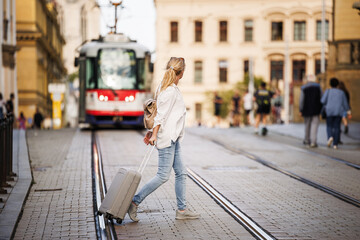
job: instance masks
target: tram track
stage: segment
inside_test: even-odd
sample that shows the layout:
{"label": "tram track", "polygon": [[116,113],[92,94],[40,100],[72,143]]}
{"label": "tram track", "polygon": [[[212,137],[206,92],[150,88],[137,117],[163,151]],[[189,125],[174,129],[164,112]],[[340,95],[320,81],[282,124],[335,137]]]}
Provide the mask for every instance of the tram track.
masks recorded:
{"label": "tram track", "polygon": [[95,130],[91,131],[91,145],[92,167],[92,175],[93,197],[93,205],[95,225],[97,234],[97,239],[106,239],[117,240],[117,237],[113,222],[110,220],[105,218],[104,215],[99,215],[98,210],[100,207],[101,203],[104,198],[107,191],[104,175],[102,158],[101,151]]}
{"label": "tram track", "polygon": [[333,196],[356,207],[360,208],[360,200],[354,198],[338,191],[324,185],[311,180],[301,176],[295,173],[280,167],[279,166],[256,155],[239,148],[230,146],[220,141],[210,137],[201,135],[200,134],[190,133],[193,135],[205,139],[214,143],[230,151],[235,153],[240,154],[251,160],[255,161],[269,168],[281,173],[290,177],[306,184]]}
{"label": "tram track", "polygon": [[[198,174],[191,169],[187,167],[187,173],[190,179],[193,181],[233,218],[247,230],[254,237],[259,240],[274,240],[276,238],[263,228],[229,200],[220,192],[212,186]],[[96,132],[92,130],[92,139],[93,163],[94,166],[93,173],[98,176],[93,177],[93,181],[97,181],[99,182],[94,189],[94,213],[96,220],[96,227],[98,234],[98,239],[116,239],[116,232],[112,221],[106,219],[103,214],[102,216],[97,215],[97,210],[99,209],[101,202],[105,195],[106,191],[104,176],[104,172],[102,168],[101,150],[96,136]],[[137,131],[137,133],[143,136],[143,131]]]}
{"label": "tram track", "polygon": [[272,236],[269,232],[264,229],[248,216],[236,206],[222,194],[212,186],[205,180],[191,169],[187,167],[187,172],[189,177],[217,203],[220,206],[231,216],[238,222],[251,234],[257,239],[264,240],[277,239]]}

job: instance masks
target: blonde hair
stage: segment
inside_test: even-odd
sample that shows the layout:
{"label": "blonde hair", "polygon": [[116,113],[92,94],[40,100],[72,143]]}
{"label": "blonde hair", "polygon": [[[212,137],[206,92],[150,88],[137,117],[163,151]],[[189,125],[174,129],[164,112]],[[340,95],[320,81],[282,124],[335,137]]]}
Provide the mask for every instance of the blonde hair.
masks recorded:
{"label": "blonde hair", "polygon": [[177,76],[179,75],[184,71],[185,67],[185,62],[184,58],[171,57],[167,64],[165,73],[162,81],[161,84],[160,92],[159,93],[166,89],[168,86],[172,85],[175,81]]}

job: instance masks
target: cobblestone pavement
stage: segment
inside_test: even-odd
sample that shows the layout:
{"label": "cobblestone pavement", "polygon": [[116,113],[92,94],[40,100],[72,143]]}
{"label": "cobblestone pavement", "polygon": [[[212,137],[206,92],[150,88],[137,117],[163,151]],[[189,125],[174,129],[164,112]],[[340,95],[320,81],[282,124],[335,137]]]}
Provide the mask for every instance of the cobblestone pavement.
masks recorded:
{"label": "cobblestone pavement", "polygon": [[[360,210],[356,207],[342,201],[325,193],[266,167],[241,155],[230,151],[204,138],[204,137],[214,139],[230,146],[237,147],[294,172],[305,176],[352,196],[359,196],[359,171],[324,157],[315,156],[285,144],[269,141],[265,138],[231,129],[216,129],[194,128],[188,130],[183,146],[187,161],[194,169],[241,209],[257,222],[270,224],[289,234],[290,238],[299,239],[360,239]],[[288,236],[270,231],[275,237],[288,239]]]}
{"label": "cobblestone pavement", "polygon": [[17,227],[14,239],[96,239],[96,236],[93,211],[91,177],[91,158],[90,133],[78,131],[70,129],[64,129],[55,131],[43,131],[29,130],[27,133],[27,139],[34,182],[32,186],[24,208],[22,216]]}
{"label": "cobblestone pavement", "polygon": [[[187,181],[187,199],[189,208],[201,214],[201,218],[197,220],[191,220],[183,221],[175,220],[176,200],[174,189],[174,174],[172,173],[170,180],[146,198],[140,206],[138,215],[140,222],[134,223],[126,216],[122,224],[115,226],[119,239],[208,239],[254,239],[242,226],[231,217],[194,183],[190,180]],[[142,133],[134,131],[103,131],[98,133],[100,137],[100,142],[104,165],[107,187],[109,187],[111,182],[117,171],[121,167],[131,168],[136,170],[145,154],[147,148],[142,142]],[[157,151],[154,151],[147,167],[144,172],[140,187],[156,174],[157,168]]]}
{"label": "cobblestone pavement", "polygon": [[[359,198],[359,175],[357,170],[320,155],[312,154],[290,141],[285,141],[268,136],[264,138],[239,129],[220,129],[192,128],[187,131],[182,147],[183,157],[186,165],[201,176],[252,219],[278,239],[360,239],[360,209],[314,188],[266,167],[242,155],[229,150],[208,139],[216,139],[224,144],[244,150],[280,166],[352,196]],[[93,211],[91,180],[91,139],[90,132],[67,129],[56,131],[27,131],[27,138],[34,181],[15,233],[14,239],[96,239]],[[121,225],[115,226],[119,239],[255,239],[242,226],[231,217],[194,183],[189,179],[187,183],[187,199],[189,208],[202,214],[199,220],[175,221],[176,200],[174,190],[174,173],[170,180],[149,196],[140,206],[139,223],[133,223],[127,216]],[[103,130],[98,132],[103,159],[107,188],[120,167],[137,169],[148,147],[142,143],[143,132],[131,130]],[[157,173],[157,151],[155,150],[144,173],[140,187]],[[353,148],[345,150],[339,149],[338,155],[345,151],[360,151]],[[354,152],[347,152],[353,157]]]}

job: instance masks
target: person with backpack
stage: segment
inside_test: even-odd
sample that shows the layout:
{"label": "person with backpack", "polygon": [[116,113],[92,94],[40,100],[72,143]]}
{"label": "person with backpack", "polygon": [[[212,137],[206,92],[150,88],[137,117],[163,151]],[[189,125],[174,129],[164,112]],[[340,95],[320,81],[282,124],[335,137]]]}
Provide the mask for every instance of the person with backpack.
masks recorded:
{"label": "person with backpack", "polygon": [[338,88],[339,84],[339,80],[336,78],[330,78],[330,84],[331,88],[326,90],[324,94],[321,99],[321,103],[322,103],[325,109],[326,115],[326,123],[328,141],[326,146],[330,147],[333,143],[333,148],[337,150],[340,138],[340,127],[342,118],[344,113],[350,111],[349,105],[344,92]]}
{"label": "person with backpack", "polygon": [[182,161],[180,143],[184,136],[186,108],[181,92],[177,86],[184,73],[185,67],[185,60],[181,58],[172,57],[167,64],[166,71],[156,94],[156,100],[157,110],[152,129],[144,136],[144,144],[156,145],[158,152],[158,170],[156,175],[150,181],[146,183],[134,197],[132,202],[128,210],[128,214],[131,220],[135,222],[139,221],[137,214],[138,205],[150,194],[163,184],[169,179],[173,167],[175,174],[175,189],[177,204],[176,217],[174,218],[179,220],[192,219],[198,219],[200,215],[187,209],[186,196],[186,187],[187,171]]}
{"label": "person with backpack", "polygon": [[267,119],[271,110],[271,98],[272,98],[274,94],[270,91],[266,89],[266,83],[262,81],[260,88],[260,89],[255,92],[253,100],[256,102],[257,106],[256,116],[255,121],[255,133],[258,134],[259,132],[259,128],[261,117],[262,119],[262,123],[263,125],[261,133],[264,137],[266,135],[268,131],[266,127],[267,123]]}

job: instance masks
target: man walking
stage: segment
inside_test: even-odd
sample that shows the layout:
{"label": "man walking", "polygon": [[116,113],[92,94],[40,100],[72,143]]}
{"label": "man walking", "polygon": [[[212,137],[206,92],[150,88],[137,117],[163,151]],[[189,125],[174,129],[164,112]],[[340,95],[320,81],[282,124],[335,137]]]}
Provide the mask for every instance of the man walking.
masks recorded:
{"label": "man walking", "polygon": [[259,132],[259,128],[261,117],[262,119],[263,127],[261,133],[264,137],[267,133],[267,129],[266,127],[267,123],[267,119],[271,109],[271,99],[273,96],[273,92],[270,91],[266,89],[266,83],[262,82],[259,90],[256,91],[254,95],[254,101],[256,101],[258,107],[257,107],[255,123],[255,133],[258,134]]}
{"label": "man walking", "polygon": [[304,117],[305,127],[305,135],[303,143],[308,146],[313,148],[317,147],[317,135],[319,123],[319,115],[321,111],[322,106],[321,101],[321,97],[322,91],[319,83],[316,83],[316,79],[314,75],[308,75],[307,78],[307,83],[301,87],[300,104],[300,114]]}

